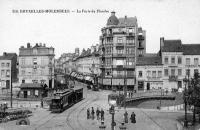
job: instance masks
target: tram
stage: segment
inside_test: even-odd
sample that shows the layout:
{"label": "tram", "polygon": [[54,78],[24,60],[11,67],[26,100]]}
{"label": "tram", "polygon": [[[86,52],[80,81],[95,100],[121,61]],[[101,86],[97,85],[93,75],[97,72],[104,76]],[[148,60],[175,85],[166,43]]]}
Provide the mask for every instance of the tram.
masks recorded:
{"label": "tram", "polygon": [[51,100],[50,107],[50,111],[55,112],[62,112],[73,105],[74,104],[83,99],[83,88],[79,88],[81,89],[69,89],[61,90],[56,92]]}

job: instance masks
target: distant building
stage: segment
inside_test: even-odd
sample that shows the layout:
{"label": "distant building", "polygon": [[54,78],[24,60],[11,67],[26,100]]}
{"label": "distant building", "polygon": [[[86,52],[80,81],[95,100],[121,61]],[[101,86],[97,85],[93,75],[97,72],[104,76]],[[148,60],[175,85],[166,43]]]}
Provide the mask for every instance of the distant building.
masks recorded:
{"label": "distant building", "polygon": [[138,56],[143,57],[146,52],[146,34],[144,30],[143,31],[141,27],[138,27],[137,18],[135,17],[130,17],[118,18],[115,16],[115,12],[112,12],[110,17],[108,18],[107,22],[107,26],[101,29],[102,33],[100,37],[100,44],[102,51],[100,58],[100,65],[101,73],[100,84],[101,84],[103,88],[107,88],[111,89],[111,87],[119,88],[122,89],[126,85],[129,90],[137,90],[136,73],[136,61]]}
{"label": "distant building", "polygon": [[11,75],[12,77],[12,82],[16,82],[18,81],[17,74],[18,73],[17,66],[17,54],[15,53],[10,53],[4,52],[2,56],[0,56],[0,88],[3,89],[10,89],[11,87]]}
{"label": "distant building", "polygon": [[200,44],[182,44],[181,40],[166,40],[163,38],[161,38],[160,41],[160,47],[161,45],[160,53],[162,57],[163,71],[164,72],[163,77],[163,88],[168,89],[176,89],[183,88],[184,84],[183,79],[188,76],[187,75],[189,72],[189,78],[191,78],[194,76],[194,72],[199,72],[200,70],[200,62],[199,64],[200,56]]}
{"label": "distant building", "polygon": [[40,83],[45,84],[49,87],[47,88],[53,88],[54,86],[54,56],[55,56],[53,47],[46,47],[46,45],[44,44],[37,44],[37,42],[33,48],[30,44],[31,43],[27,43],[27,47],[21,46],[19,49],[19,82],[22,83]]}
{"label": "distant building", "polygon": [[147,55],[143,57],[138,57],[137,61],[136,72],[136,79],[138,86],[138,90],[146,90],[157,89],[161,89],[163,86],[163,72],[162,57],[157,54],[153,55]]}

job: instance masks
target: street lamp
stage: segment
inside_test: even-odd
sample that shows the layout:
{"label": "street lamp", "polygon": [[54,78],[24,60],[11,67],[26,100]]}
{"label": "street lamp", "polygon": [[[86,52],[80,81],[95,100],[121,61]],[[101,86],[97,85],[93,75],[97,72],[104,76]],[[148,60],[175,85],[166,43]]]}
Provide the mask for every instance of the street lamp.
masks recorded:
{"label": "street lamp", "polygon": [[102,121],[100,126],[99,127],[100,130],[105,130],[106,126],[105,126],[103,121]]}
{"label": "street lamp", "polygon": [[119,125],[120,130],[126,130],[128,128],[124,125],[124,121],[123,124],[122,122],[120,127]]}
{"label": "street lamp", "polygon": [[116,127],[116,121],[115,123],[114,118],[115,110],[116,100],[109,100],[109,103],[111,106],[109,110],[109,112],[112,116],[111,129],[112,130],[114,130],[115,125]]}
{"label": "street lamp", "polygon": [[185,115],[184,126],[187,127],[188,126],[187,115],[187,96],[188,98],[187,92],[186,85],[188,81],[186,77],[183,79],[183,81],[185,84],[184,98],[185,108]]}

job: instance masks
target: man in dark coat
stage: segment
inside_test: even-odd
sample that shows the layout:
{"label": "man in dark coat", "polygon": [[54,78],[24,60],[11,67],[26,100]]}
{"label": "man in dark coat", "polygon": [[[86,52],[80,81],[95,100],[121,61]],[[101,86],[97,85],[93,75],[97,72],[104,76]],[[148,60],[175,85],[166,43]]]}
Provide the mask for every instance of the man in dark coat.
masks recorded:
{"label": "man in dark coat", "polygon": [[136,116],[134,112],[133,111],[130,118],[131,122],[132,123],[136,123]]}

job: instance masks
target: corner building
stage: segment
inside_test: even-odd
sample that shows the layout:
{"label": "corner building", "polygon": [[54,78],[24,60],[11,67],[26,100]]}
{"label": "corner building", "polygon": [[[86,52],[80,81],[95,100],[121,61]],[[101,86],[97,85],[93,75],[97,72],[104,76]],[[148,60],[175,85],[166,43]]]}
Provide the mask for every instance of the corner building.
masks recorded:
{"label": "corner building", "polygon": [[126,85],[128,90],[137,90],[136,86],[136,81],[135,70],[137,57],[142,57],[146,52],[146,32],[140,27],[138,27],[137,18],[135,17],[129,17],[125,16],[124,18],[118,18],[115,16],[115,12],[111,12],[111,16],[108,18],[106,27],[101,28],[102,34],[100,37],[101,54],[100,55],[100,66],[101,74],[98,81],[101,87],[107,89],[124,89],[124,85],[125,87]]}
{"label": "corner building", "polygon": [[54,86],[54,62],[54,56],[55,56],[53,47],[46,47],[46,45],[44,44],[37,44],[33,47],[29,44],[31,43],[27,43],[27,47],[21,46],[19,49],[19,83],[40,83],[45,84],[49,87],[47,88],[53,88]]}

